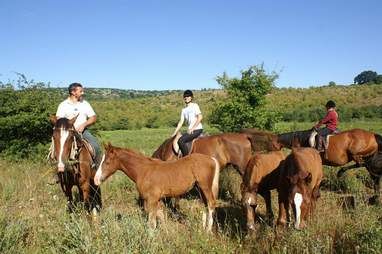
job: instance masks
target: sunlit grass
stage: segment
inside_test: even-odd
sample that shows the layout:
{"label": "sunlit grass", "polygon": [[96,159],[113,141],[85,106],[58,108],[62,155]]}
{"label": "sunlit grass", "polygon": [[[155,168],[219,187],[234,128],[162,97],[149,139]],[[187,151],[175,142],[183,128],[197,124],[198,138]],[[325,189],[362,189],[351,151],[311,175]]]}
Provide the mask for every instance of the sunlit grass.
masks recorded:
{"label": "sunlit grass", "polygon": [[[382,208],[368,205],[366,200],[372,193],[368,175],[365,169],[350,170],[342,179],[335,178],[337,168],[325,167],[325,180],[315,213],[305,230],[297,231],[291,228],[277,230],[261,222],[257,223],[257,232],[248,235],[245,228],[245,219],[240,204],[240,177],[234,169],[228,168],[221,173],[219,206],[216,217],[218,224],[211,235],[204,233],[201,224],[201,213],[204,207],[198,200],[198,195],[190,195],[180,201],[182,220],[167,210],[167,221],[156,230],[148,230],[146,215],[137,204],[138,195],[134,183],[119,171],[102,185],[102,195],[104,207],[97,223],[93,223],[85,212],[80,209],[75,214],[67,214],[66,209],[66,200],[58,185],[48,185],[53,169],[45,163],[22,162],[17,164],[0,160],[0,253],[207,253],[341,253],[379,253],[382,248]],[[111,142],[115,145],[133,148],[149,156],[174,129],[144,129],[133,131],[100,132],[102,142]],[[343,126],[353,126],[382,132],[382,124],[370,122],[343,123]],[[280,131],[309,127],[311,123],[286,124],[279,123]],[[343,195],[355,196],[355,208],[341,206]],[[278,209],[276,191],[272,191],[273,208],[276,218]],[[258,214],[265,217],[265,204],[260,197]]]}

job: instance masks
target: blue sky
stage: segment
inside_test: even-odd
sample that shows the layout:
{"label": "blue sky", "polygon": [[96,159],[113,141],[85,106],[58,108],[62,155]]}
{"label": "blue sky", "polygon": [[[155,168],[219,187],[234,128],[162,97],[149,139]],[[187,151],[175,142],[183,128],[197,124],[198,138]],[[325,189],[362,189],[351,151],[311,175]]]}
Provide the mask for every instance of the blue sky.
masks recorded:
{"label": "blue sky", "polygon": [[382,74],[382,0],[349,1],[343,0],[306,1],[301,0],[279,1],[169,0],[156,1],[98,0],[77,1],[35,0],[0,0],[0,81],[17,79],[15,72],[24,73],[27,78],[50,83],[54,86],[66,86],[72,82],[81,82],[87,87],[102,87],[150,90],[220,88],[214,78],[225,71],[231,76],[238,76],[241,70],[249,66],[264,63],[266,70],[280,72],[280,77],[277,81],[277,87],[304,87],[327,84],[330,80],[340,84],[349,84],[360,71],[372,70]]}

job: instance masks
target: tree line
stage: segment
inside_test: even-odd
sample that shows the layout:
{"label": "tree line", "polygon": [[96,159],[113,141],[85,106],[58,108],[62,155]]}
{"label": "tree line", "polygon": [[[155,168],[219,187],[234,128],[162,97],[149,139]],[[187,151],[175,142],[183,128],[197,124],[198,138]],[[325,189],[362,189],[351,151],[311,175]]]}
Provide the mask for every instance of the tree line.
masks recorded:
{"label": "tree line", "polygon": [[[204,89],[200,91],[195,91],[195,98],[200,106],[205,117],[204,123],[215,126],[222,131],[233,131],[249,127],[272,130],[277,121],[298,121],[315,122],[325,114],[324,104],[329,99],[336,100],[341,121],[350,121],[354,119],[365,119],[382,118],[382,86],[370,83],[366,86],[357,84],[345,86],[331,84],[327,86],[307,88],[275,88],[275,82],[279,76],[273,72],[268,73],[261,65],[250,67],[242,71],[238,77],[229,77],[225,72],[216,78],[217,82],[221,85],[221,89]],[[55,114],[58,104],[67,97],[67,88],[53,88],[48,84],[28,80],[21,74],[16,82],[0,83],[0,154],[14,158],[27,158],[36,154],[42,154],[50,140],[52,129],[48,119],[50,115]],[[140,91],[130,90],[89,88],[85,86],[85,97],[93,106],[98,116],[97,124],[92,127],[95,131],[102,130],[134,129],[147,128],[172,127],[176,126],[183,103],[182,99],[182,91]]]}

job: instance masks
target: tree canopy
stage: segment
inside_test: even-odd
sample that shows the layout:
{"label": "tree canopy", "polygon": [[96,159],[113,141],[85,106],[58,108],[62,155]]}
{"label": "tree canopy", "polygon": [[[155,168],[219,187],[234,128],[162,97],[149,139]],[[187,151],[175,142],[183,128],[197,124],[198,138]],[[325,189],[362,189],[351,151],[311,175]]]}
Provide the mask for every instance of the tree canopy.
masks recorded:
{"label": "tree canopy", "polygon": [[279,76],[275,73],[267,74],[262,65],[258,66],[252,66],[245,70],[241,71],[241,78],[229,78],[225,72],[222,76],[218,76],[216,80],[222,87],[227,94],[227,97],[222,100],[212,111],[210,118],[210,122],[222,131],[236,131],[245,128],[251,128],[255,127],[263,129],[272,129],[275,122],[279,121],[278,114],[274,111],[265,109],[266,97],[271,91],[274,86],[274,82]]}
{"label": "tree canopy", "polygon": [[364,71],[357,75],[354,79],[354,83],[359,84],[366,84],[370,83],[381,84],[382,82],[382,76],[377,74],[377,72],[369,70],[368,71]]}

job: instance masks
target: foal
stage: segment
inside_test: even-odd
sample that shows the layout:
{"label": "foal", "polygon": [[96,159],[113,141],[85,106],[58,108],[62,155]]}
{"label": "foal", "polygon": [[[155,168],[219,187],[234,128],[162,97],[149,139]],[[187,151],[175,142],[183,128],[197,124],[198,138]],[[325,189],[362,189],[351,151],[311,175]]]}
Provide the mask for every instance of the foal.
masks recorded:
{"label": "foal", "polygon": [[162,161],[144,156],[132,150],[115,147],[109,143],[105,148],[105,153],[94,178],[95,185],[99,185],[118,169],[122,170],[135,183],[140,196],[144,202],[144,208],[148,215],[149,226],[156,229],[157,219],[163,221],[164,217],[160,200],[165,197],[177,197],[191,190],[195,183],[198,185],[203,195],[204,202],[208,208],[208,218],[206,213],[203,214],[203,226],[207,231],[211,231],[213,221],[212,217],[216,206],[216,200],[218,195],[219,165],[216,159],[210,156],[199,154],[192,154],[176,161]]}
{"label": "foal", "polygon": [[261,154],[257,154],[253,155],[248,163],[246,170],[243,176],[243,182],[241,186],[242,192],[242,202],[247,214],[247,227],[250,231],[255,229],[254,221],[255,213],[258,204],[257,199],[257,194],[260,194],[264,198],[266,205],[267,216],[271,223],[273,222],[273,215],[271,201],[271,195],[270,191],[278,187],[280,172],[286,157],[282,151],[277,151]]}

